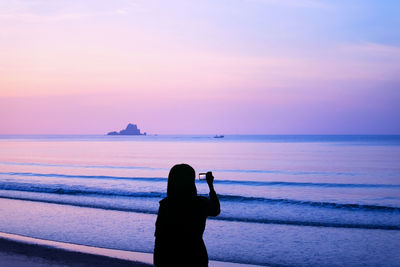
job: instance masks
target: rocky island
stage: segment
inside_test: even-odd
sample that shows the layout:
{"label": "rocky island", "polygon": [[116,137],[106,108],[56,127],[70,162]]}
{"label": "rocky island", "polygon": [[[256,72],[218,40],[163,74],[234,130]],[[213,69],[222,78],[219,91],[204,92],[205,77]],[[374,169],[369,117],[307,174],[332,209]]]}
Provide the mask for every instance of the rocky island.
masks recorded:
{"label": "rocky island", "polygon": [[136,124],[133,124],[129,123],[126,128],[118,132],[117,131],[113,131],[106,134],[109,135],[146,135],[146,132],[142,133],[141,134],[140,129],[138,129]]}

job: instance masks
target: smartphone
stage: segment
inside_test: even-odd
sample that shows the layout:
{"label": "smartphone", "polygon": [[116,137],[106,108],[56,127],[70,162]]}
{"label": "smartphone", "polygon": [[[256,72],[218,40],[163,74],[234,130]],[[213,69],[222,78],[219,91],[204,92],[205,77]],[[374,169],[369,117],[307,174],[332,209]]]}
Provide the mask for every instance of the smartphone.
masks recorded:
{"label": "smartphone", "polygon": [[206,173],[199,173],[199,180],[206,180]]}

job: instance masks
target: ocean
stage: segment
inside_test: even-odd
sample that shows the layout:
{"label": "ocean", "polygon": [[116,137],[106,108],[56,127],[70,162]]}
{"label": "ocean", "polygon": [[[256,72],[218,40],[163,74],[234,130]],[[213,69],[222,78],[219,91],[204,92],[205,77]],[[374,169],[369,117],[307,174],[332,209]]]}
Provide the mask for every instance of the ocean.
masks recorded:
{"label": "ocean", "polygon": [[[228,135],[223,138],[201,135],[117,136],[86,135],[58,136],[44,135],[30,136],[2,135],[0,141],[0,231],[32,237],[100,247],[152,253],[154,241],[154,226],[159,202],[166,194],[167,177],[171,166],[180,163],[188,163],[198,172],[212,171],[215,178],[215,188],[221,202],[221,214],[215,218],[209,218],[204,236],[210,259],[241,263],[278,266],[400,266],[400,136],[332,135]],[[204,181],[196,180],[199,195],[208,195],[207,186]]]}

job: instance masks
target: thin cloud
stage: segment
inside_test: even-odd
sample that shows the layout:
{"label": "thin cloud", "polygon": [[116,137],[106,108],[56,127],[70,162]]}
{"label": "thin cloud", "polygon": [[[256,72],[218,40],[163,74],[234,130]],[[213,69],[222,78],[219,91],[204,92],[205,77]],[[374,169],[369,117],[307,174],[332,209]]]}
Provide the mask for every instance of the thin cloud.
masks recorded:
{"label": "thin cloud", "polygon": [[10,15],[6,14],[0,14],[0,19],[8,20],[29,21],[54,21],[73,20],[91,17],[103,16],[122,15],[127,13],[120,10],[117,10],[112,12],[92,13],[71,13],[54,15],[50,15],[46,16],[26,13],[24,14],[14,14]]}
{"label": "thin cloud", "polygon": [[0,3],[0,20],[7,20],[30,21],[53,21],[74,20],[92,17],[124,15],[132,11],[134,6],[125,2],[113,3],[112,8],[110,8],[109,4],[106,2],[101,3],[100,0],[97,5],[88,4],[84,5],[77,2],[51,1],[28,1],[30,2],[14,0],[12,1]]}
{"label": "thin cloud", "polygon": [[313,8],[325,8],[329,6],[328,4],[323,2],[324,1],[308,0],[246,0],[248,1],[271,5],[279,6],[292,7]]}
{"label": "thin cloud", "polygon": [[354,52],[359,52],[373,54],[387,55],[396,56],[400,57],[400,46],[382,44],[378,43],[368,42],[362,42],[364,43],[352,44],[347,44],[340,47],[345,51]]}

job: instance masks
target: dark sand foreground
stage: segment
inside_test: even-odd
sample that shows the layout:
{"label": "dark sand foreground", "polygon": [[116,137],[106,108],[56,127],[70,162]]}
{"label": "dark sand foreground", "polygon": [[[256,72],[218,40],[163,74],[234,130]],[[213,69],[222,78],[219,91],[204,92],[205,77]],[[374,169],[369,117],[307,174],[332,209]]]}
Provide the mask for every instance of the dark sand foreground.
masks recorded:
{"label": "dark sand foreground", "polygon": [[[11,267],[40,267],[79,266],[84,266],[88,267],[93,266],[122,266],[130,266],[147,267],[152,266],[152,254],[95,247],[66,243],[40,239],[0,232],[0,266]],[[256,265],[251,265],[217,261],[209,261],[209,267],[253,267]]]}
{"label": "dark sand foreground", "polygon": [[73,251],[70,251],[43,245],[25,243],[0,237],[0,266],[22,266],[20,267],[29,266],[35,267],[62,266],[117,266],[130,266],[147,267],[153,265],[133,261],[86,253]]}

